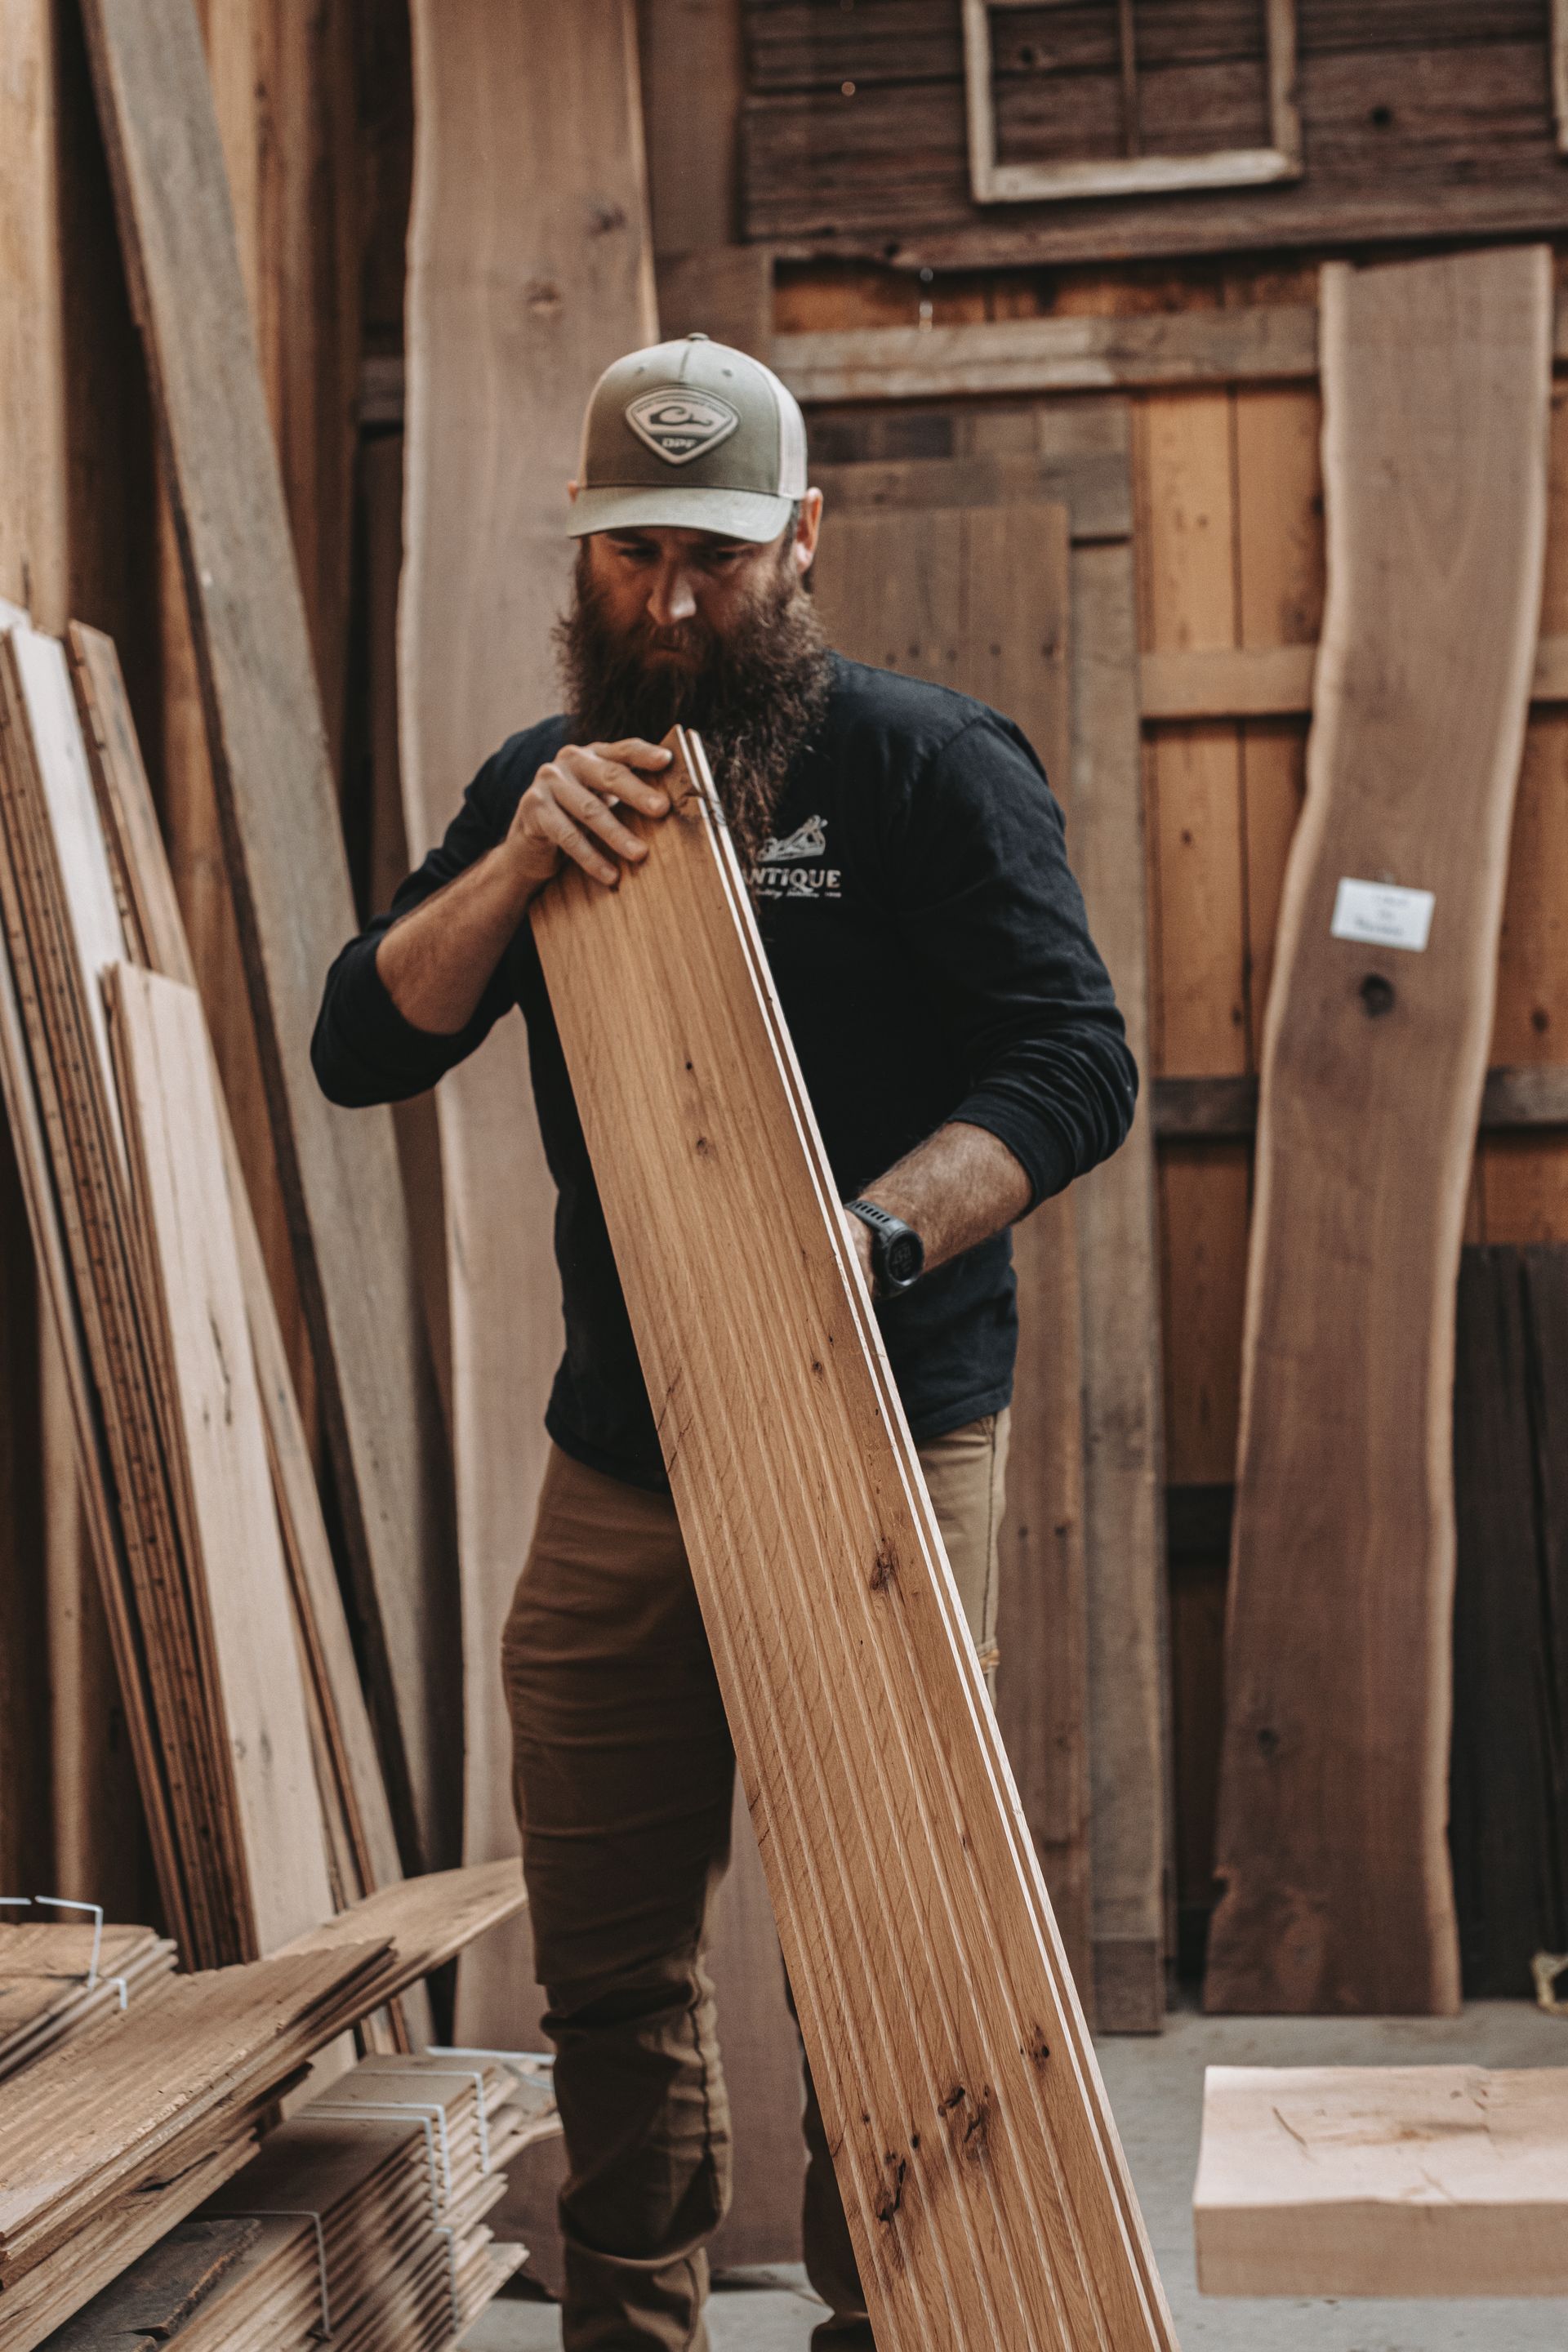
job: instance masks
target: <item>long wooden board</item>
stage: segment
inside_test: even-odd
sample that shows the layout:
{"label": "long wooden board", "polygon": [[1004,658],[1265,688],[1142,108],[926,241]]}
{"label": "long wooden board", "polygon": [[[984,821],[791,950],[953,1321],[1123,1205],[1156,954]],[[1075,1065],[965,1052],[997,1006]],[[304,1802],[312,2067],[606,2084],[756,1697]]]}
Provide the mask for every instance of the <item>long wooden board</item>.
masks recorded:
{"label": "long wooden board", "polygon": [[[582,0],[567,12],[495,7],[487,0],[415,0],[416,155],[407,302],[405,558],[398,621],[398,726],[407,849],[416,862],[442,834],[475,770],[503,740],[557,707],[550,634],[571,579],[565,482],[575,472],[583,402],[605,365],[655,336],[633,12],[628,0]],[[549,1446],[542,1418],[563,1342],[552,1238],[554,1192],[536,1127],[521,1023],[510,1019],[437,1091],[445,1203],[464,1681],[464,1856],[473,1862],[517,1853],[508,1723],[499,1663],[500,1635],[531,1526]],[[526,1929],[477,1949],[459,1970],[458,2039],[510,2046],[536,2033]]]}
{"label": "long wooden board", "polygon": [[[1454,1548],[1451,1428],[1455,1290],[1468,1173],[1490,1024],[1512,802],[1521,756],[1542,588],[1552,306],[1550,257],[1539,247],[1324,273],[1322,300],[1329,583],[1303,814],[1290,851],[1265,1037],[1247,1317],[1217,1868],[1226,1885],[1210,1938],[1206,1998],[1213,2010],[1449,2011],[1458,2000],[1458,1952],[1446,1832]],[[1421,952],[1331,935],[1343,877],[1435,892],[1429,944]]]}
{"label": "long wooden board", "polygon": [[[1009,1451],[998,1603],[997,1716],[1079,1992],[1091,1989],[1087,1620],[1082,1520],[1083,1440],[1075,1220],[1071,1195],[1044,1206],[1015,1234],[1020,1335]],[[818,609],[832,644],[852,657],[932,680],[979,698],[1017,721],[1035,746],[1060,797],[1071,798],[1068,510],[1058,504],[1017,500],[1005,507],[861,507],[829,514],[814,575]]]}
{"label": "long wooden board", "polygon": [[423,1330],[390,1112],[332,1110],[315,1084],[307,1052],[325,967],[356,926],[292,548],[245,297],[212,93],[192,0],[88,0],[84,18],[128,276],[145,342],[201,677],[203,706],[271,1114],[350,1556],[356,1576],[390,1784],[407,1851],[429,1864],[457,1842],[460,1739],[455,1707],[449,1477]]}
{"label": "long wooden board", "polygon": [[1498,2071],[1456,2065],[1399,2068],[1208,2068],[1205,2082],[1202,2144],[1194,2203],[1199,2286],[1215,2295],[1398,2298],[1568,2296],[1568,2068]]}
{"label": "long wooden board", "polygon": [[[1166,1762],[1163,1480],[1152,1125],[1142,1103],[1130,1139],[1113,1160],[1075,1187],[1072,1210],[1079,1233],[1084,1436],[1083,1535],[1089,1612],[1089,1696],[1095,2012],[1100,2031],[1159,2031],[1164,2012],[1169,1783]],[[1071,849],[1095,936],[1110,971],[1140,1070],[1149,1067],[1149,977],[1128,408],[1121,402],[1100,401],[935,417],[953,455],[889,462],[873,455],[889,418],[858,418],[848,439],[868,452],[864,461],[812,467],[827,498],[826,514],[913,506],[988,507],[1039,499],[1064,502],[1069,513]]]}
{"label": "long wooden board", "polygon": [[[775,1000],[728,833],[711,819],[699,747],[679,736],[678,805],[620,892],[595,897],[566,875],[537,901],[532,919],[620,1268],[747,1790],[875,2327],[891,2352],[911,2347],[1126,2347],[1172,2345],[1171,2325],[1047,1895],[862,1284],[848,1255],[831,1178]],[[742,1240],[761,1231],[772,1237],[761,1257]]]}

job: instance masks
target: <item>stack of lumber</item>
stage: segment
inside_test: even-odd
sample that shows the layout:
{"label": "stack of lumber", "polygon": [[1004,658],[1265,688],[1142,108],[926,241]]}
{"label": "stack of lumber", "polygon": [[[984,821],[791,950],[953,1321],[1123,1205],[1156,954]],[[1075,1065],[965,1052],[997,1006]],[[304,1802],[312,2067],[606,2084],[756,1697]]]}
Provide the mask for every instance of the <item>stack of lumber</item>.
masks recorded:
{"label": "stack of lumber", "polygon": [[[356,1673],[307,1443],[225,1109],[113,646],[90,630],[73,629],[70,650],[14,618],[0,637],[0,1075],[45,1290],[61,1341],[90,1532],[169,1927],[189,1966],[255,1958],[398,1874],[391,1815]],[[407,2045],[397,2017],[374,2029],[380,2046]]]}
{"label": "stack of lumber", "polygon": [[1212,2295],[1422,2298],[1568,2295],[1568,2068],[1496,2071],[1464,2064],[1394,2068],[1325,2067],[1292,2069],[1211,2067],[1206,2071],[1202,2145],[1194,2202],[1199,2286]]}
{"label": "stack of lumber", "polygon": [[505,2164],[551,2123],[545,2095],[493,2057],[367,2061],[277,2131],[258,2157],[197,2214],[48,2339],[48,2352],[127,2352],[139,2341],[176,2339],[183,2352],[302,2352],[325,2336],[346,2352],[374,2352],[393,2342],[410,2352],[436,2352],[461,2336],[522,2257],[521,2247],[496,2245],[483,2218],[506,2190]]}
{"label": "stack of lumber", "polygon": [[517,1865],[499,1864],[415,1880],[375,1895],[265,1961],[188,1976],[171,1976],[124,2013],[111,2012],[79,2031],[0,2087],[0,2341],[8,2352],[28,2352],[247,2163],[268,2112],[319,2052],[413,1981],[455,1956],[473,1936],[512,1916],[524,1900]]}
{"label": "stack of lumber", "polygon": [[122,2011],[134,1999],[160,1989],[175,1965],[174,1946],[146,1927],[20,1922],[0,1926],[0,2080],[11,2074],[80,2029],[109,2013]]}

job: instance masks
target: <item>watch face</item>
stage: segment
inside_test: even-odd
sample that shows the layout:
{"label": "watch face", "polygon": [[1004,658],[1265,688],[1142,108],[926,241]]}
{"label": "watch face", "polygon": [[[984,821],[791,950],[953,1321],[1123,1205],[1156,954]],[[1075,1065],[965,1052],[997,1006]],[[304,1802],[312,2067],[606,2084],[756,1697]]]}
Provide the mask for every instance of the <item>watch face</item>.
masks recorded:
{"label": "watch face", "polygon": [[918,1236],[908,1231],[892,1237],[888,1245],[886,1262],[888,1279],[895,1285],[906,1285],[913,1282],[921,1273],[923,1262],[923,1250]]}

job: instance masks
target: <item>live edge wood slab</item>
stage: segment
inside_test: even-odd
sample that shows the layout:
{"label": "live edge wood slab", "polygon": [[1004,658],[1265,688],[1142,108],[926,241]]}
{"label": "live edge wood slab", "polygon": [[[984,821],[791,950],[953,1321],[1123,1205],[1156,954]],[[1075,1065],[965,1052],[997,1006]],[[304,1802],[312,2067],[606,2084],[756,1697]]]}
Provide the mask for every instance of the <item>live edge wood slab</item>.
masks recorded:
{"label": "live edge wood slab", "polygon": [[[1451,1423],[1456,1280],[1492,1009],[1510,824],[1538,631],[1545,530],[1552,291],[1549,252],[1520,248],[1323,273],[1321,314],[1329,594],[1318,663],[1305,806],[1289,854],[1265,1036],[1247,1310],[1216,1870],[1226,1886],[1209,1938],[1205,2000],[1217,2011],[1449,2011],[1458,2004],[1458,1958],[1447,1839],[1455,1538]],[[1342,877],[1434,892],[1429,940],[1420,951],[1331,934]]]}
{"label": "live edge wood slab", "polygon": [[889,2351],[986,2345],[1017,2352],[1121,2352],[1174,2344],[1170,2319],[1046,1893],[816,1131],[700,745],[676,733],[672,814],[643,830],[649,855],[611,894],[572,869],[535,902],[533,927],[623,1280],[879,2340]]}

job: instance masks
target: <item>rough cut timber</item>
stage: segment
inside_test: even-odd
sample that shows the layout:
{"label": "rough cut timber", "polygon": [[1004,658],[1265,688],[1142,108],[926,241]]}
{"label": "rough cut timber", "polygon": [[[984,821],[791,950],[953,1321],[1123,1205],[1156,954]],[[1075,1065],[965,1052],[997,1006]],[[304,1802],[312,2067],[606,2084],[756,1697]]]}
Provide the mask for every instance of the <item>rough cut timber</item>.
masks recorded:
{"label": "rough cut timber", "polygon": [[984,2342],[1020,2352],[1115,2352],[1173,2344],[1169,2317],[1032,1847],[794,1058],[727,832],[712,816],[700,746],[676,736],[675,811],[648,835],[649,858],[609,895],[563,877],[536,901],[532,921],[598,1180],[731,1726],[876,2330],[890,2352]]}
{"label": "rough cut timber", "polygon": [[[575,474],[583,401],[602,368],[656,332],[631,0],[582,0],[566,11],[493,6],[489,0],[416,0],[412,9],[416,130],[406,310],[405,550],[398,622],[398,725],[406,838],[412,862],[440,838],[476,769],[504,740],[557,708],[550,633],[571,579],[566,481]],[[553,1234],[554,1192],[536,1128],[521,1022],[511,1018],[437,1089],[450,1318],[452,1435],[457,1483],[465,1744],[463,1855],[472,1862],[516,1853],[508,1723],[498,1662],[500,1633],[520,1570],[548,1451],[542,1416],[562,1342]],[[512,2046],[523,2032],[531,1973],[525,1944],[502,1937],[459,1970],[458,2039]]]}
{"label": "rough cut timber", "polygon": [[334,1112],[319,1094],[307,1047],[327,961],[356,926],[300,593],[242,280],[219,135],[196,17],[190,0],[89,0],[84,19],[129,281],[144,339],[200,673],[203,705],[268,1099],[349,1552],[357,1580],[389,1781],[409,1853],[429,1864],[455,1843],[458,1799],[447,1463],[424,1336],[390,1111]]}
{"label": "rough cut timber", "polygon": [[[997,1716],[1076,1983],[1083,1994],[1090,1985],[1087,1617],[1082,1527],[1083,1444],[1076,1237],[1071,1196],[1045,1205],[1014,1234],[1020,1328],[997,1596]],[[1033,743],[1060,799],[1071,795],[1068,511],[1063,506],[1019,498],[1005,506],[850,506],[829,511],[814,575],[817,607],[832,644],[852,657],[926,678],[977,698],[1016,721]]]}
{"label": "rough cut timber", "polygon": [[[1266,1027],[1247,1294],[1217,1867],[1226,1888],[1209,1940],[1206,2000],[1214,2011],[1447,2011],[1458,2002],[1458,1947],[1446,1835],[1454,1550],[1451,1405],[1456,1286],[1467,1188],[1489,1034],[1512,804],[1521,750],[1542,580],[1552,299],[1551,256],[1527,248],[1323,273],[1324,461],[1330,562],[1304,811],[1289,853]],[[1330,935],[1342,877],[1435,892],[1429,943],[1422,952]]]}
{"label": "rough cut timber", "polygon": [[1429,2298],[1568,2295],[1568,2068],[1491,2072],[1469,2065],[1399,2068],[1208,2068],[1194,2208],[1199,2285],[1209,2295]]}

